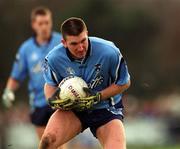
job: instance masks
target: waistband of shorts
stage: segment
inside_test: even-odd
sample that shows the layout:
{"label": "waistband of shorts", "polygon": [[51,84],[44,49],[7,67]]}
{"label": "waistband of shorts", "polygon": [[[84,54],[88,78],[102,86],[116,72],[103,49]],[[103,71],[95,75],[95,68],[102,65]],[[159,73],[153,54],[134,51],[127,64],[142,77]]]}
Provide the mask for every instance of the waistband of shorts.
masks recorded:
{"label": "waistband of shorts", "polygon": [[120,102],[121,98],[116,99],[112,98],[108,98],[110,99],[105,99],[107,100],[102,101],[96,105],[95,105],[89,110],[103,109],[105,109],[115,105]]}

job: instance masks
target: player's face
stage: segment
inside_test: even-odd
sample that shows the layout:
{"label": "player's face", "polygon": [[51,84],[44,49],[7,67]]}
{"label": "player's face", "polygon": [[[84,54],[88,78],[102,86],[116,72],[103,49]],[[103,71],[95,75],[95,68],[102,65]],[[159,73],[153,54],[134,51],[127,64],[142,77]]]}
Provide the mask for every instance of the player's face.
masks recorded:
{"label": "player's face", "polygon": [[32,22],[32,27],[36,34],[38,36],[44,39],[48,39],[50,37],[52,28],[52,20],[51,15],[47,14],[49,15],[40,15],[36,16],[36,17]]}
{"label": "player's face", "polygon": [[87,31],[83,31],[82,33],[77,36],[71,36],[67,35],[65,40],[64,38],[62,41],[62,42],[66,48],[68,48],[70,52],[73,56],[73,57],[77,59],[81,59],[84,58],[87,52],[88,48],[88,33]]}

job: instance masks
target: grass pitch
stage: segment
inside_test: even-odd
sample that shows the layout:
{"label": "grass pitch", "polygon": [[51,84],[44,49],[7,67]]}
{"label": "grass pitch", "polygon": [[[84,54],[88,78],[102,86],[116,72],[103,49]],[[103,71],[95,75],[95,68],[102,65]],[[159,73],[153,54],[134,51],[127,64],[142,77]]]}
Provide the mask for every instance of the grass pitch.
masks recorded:
{"label": "grass pitch", "polygon": [[128,146],[127,149],[180,149],[180,145],[170,145],[168,146]]}

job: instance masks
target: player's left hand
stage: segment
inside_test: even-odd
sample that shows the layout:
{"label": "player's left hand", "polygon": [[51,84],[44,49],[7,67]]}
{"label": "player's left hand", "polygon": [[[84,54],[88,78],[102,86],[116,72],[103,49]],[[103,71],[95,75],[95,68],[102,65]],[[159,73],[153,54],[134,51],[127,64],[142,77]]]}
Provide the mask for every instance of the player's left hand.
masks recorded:
{"label": "player's left hand", "polygon": [[101,98],[101,94],[99,92],[95,92],[90,89],[86,87],[85,87],[82,89],[86,92],[87,96],[88,97],[81,98],[76,100],[76,106],[74,106],[74,109],[78,111],[81,111],[92,108],[93,106],[94,105],[100,102]]}
{"label": "player's left hand", "polygon": [[51,96],[48,100],[48,102],[52,109],[58,109],[67,110],[71,110],[73,108],[74,102],[74,101],[68,98],[64,99],[60,99],[59,95],[61,90],[60,89],[59,87],[52,96],[52,98]]}

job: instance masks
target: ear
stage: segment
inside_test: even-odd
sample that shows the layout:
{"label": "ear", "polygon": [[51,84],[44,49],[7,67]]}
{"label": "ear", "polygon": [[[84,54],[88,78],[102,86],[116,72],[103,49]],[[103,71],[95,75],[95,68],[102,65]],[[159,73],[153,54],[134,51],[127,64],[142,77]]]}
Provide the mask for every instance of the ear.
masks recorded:
{"label": "ear", "polygon": [[67,48],[67,45],[66,40],[62,39],[61,41],[65,48]]}

